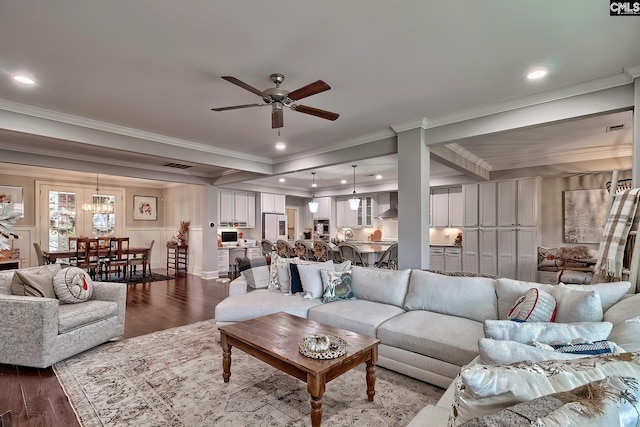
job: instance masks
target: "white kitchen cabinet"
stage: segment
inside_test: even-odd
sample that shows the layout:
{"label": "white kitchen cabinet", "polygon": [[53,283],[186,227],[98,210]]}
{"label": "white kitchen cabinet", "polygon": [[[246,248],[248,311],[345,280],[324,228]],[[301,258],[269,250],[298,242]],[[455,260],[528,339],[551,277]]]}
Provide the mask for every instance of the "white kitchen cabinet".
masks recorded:
{"label": "white kitchen cabinet", "polygon": [[540,207],[541,178],[535,178],[521,179],[517,180],[517,226],[537,226],[538,222]]}
{"label": "white kitchen cabinet", "polygon": [[497,187],[496,182],[484,182],[479,184],[478,183],[479,213],[479,223],[481,227],[491,227],[497,225]]}
{"label": "white kitchen cabinet", "polygon": [[449,227],[463,227],[463,200],[462,187],[456,187],[454,188],[449,188],[448,200],[449,208]]}
{"label": "white kitchen cabinet", "polygon": [[449,227],[449,192],[447,188],[438,188],[431,190],[432,213],[431,224],[434,227]]}
{"label": "white kitchen cabinet", "polygon": [[220,205],[219,224],[220,226],[253,228],[255,225],[255,194],[253,193],[225,190],[220,190]]}
{"label": "white kitchen cabinet", "polygon": [[445,271],[454,272],[458,271],[462,271],[462,248],[457,247],[455,248],[451,247],[447,247],[445,250]]}
{"label": "white kitchen cabinet", "polygon": [[376,199],[372,196],[361,196],[360,199],[361,200],[360,205],[356,213],[356,227],[373,227],[373,222],[375,218]]}
{"label": "white kitchen cabinet", "polygon": [[512,227],[516,225],[516,180],[509,180],[507,181],[501,181],[497,183],[497,225],[504,227]]}
{"label": "white kitchen cabinet", "polygon": [[430,247],[430,260],[429,269],[436,270],[440,270],[445,271],[445,251],[443,247]]}
{"label": "white kitchen cabinet", "polygon": [[[495,228],[481,228],[479,236],[479,272],[485,274],[497,275],[497,232]],[[467,245],[466,244],[463,240],[463,245]]]}
{"label": "white kitchen cabinet", "polygon": [[519,227],[516,229],[517,235],[517,264],[518,278],[519,280],[535,282],[536,280],[538,259],[537,261],[537,248],[539,245],[539,234],[536,227]]}
{"label": "white kitchen cabinet", "polygon": [[217,266],[218,274],[227,275],[229,271],[229,250],[227,249],[218,248],[217,254],[218,254],[217,260],[218,268]]}
{"label": "white kitchen cabinet", "polygon": [[463,210],[463,227],[477,227],[479,224],[479,219],[478,210],[479,206],[478,199],[478,184],[468,184],[462,186]]}
{"label": "white kitchen cabinet", "polygon": [[285,195],[277,194],[265,193],[261,193],[261,204],[263,213],[277,213],[284,214],[286,211]]}
{"label": "white kitchen cabinet", "polygon": [[479,229],[475,228],[465,228],[463,231],[463,254],[462,265],[463,271],[475,273],[479,273]]}
{"label": "white kitchen cabinet", "polygon": [[257,246],[255,247],[247,247],[245,248],[246,252],[246,258],[257,258],[262,256],[262,248]]}
{"label": "white kitchen cabinet", "polygon": [[516,244],[517,240],[516,228],[499,228],[497,231],[497,273],[498,277],[517,279],[517,248]]}
{"label": "white kitchen cabinet", "polygon": [[314,219],[330,219],[331,215],[331,197],[322,197],[318,198],[315,198],[315,200],[319,205],[318,210],[313,216]]}

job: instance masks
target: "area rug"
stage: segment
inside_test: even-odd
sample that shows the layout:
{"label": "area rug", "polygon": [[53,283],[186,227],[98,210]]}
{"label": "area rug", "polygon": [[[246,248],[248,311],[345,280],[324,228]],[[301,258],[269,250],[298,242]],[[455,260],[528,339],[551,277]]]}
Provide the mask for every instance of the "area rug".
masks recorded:
{"label": "area rug", "polygon": [[[222,378],[221,347],[214,340],[215,321],[210,320],[125,340],[108,343],[54,365],[54,370],[82,426],[159,426],[310,426],[310,400],[305,383],[279,371],[237,349],[233,350],[230,382],[225,384]],[[376,394],[373,402],[367,402],[364,364],[328,383],[323,398],[322,426],[405,426],[426,404],[435,404],[443,393],[442,389],[382,368],[377,369]]]}
{"label": "area rug", "polygon": [[160,274],[151,272],[146,274],[144,277],[141,272],[138,273],[134,274],[127,277],[126,278],[113,275],[108,278],[95,279],[99,281],[112,282],[133,284],[137,283],[161,281],[170,280],[174,279],[175,277]]}

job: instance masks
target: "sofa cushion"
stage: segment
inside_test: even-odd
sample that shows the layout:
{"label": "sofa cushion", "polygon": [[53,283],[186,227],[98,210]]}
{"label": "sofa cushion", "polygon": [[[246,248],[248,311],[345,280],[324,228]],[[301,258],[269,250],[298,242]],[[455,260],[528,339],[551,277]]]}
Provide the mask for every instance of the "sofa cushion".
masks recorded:
{"label": "sofa cushion", "polygon": [[340,300],[346,300],[355,299],[352,290],[351,284],[352,280],[351,275],[351,270],[343,271],[320,270],[323,287],[323,303],[334,302]]}
{"label": "sofa cushion", "polygon": [[378,328],[377,337],[384,344],[414,352],[460,366],[470,363],[478,354],[478,340],[484,336],[482,323],[465,318],[421,310],[413,310],[395,317],[385,322]]}
{"label": "sofa cushion", "polygon": [[556,315],[556,310],[557,304],[555,298],[550,294],[544,291],[532,288],[526,291],[524,295],[517,299],[507,314],[507,319],[525,322],[549,322],[553,321]]}
{"label": "sofa cushion", "polygon": [[555,323],[543,322],[519,323],[507,320],[488,320],[484,322],[484,331],[485,337],[497,340],[507,340],[527,344],[532,341],[547,344],[554,342],[570,342],[580,338],[583,342],[590,341],[597,341],[607,339],[612,329],[612,324],[608,322]]}
{"label": "sofa cushion", "polygon": [[248,320],[261,316],[279,312],[284,312],[301,317],[306,318],[309,309],[317,305],[323,305],[320,299],[306,299],[299,295],[289,295],[276,292],[271,292],[265,289],[258,289],[247,293],[239,295],[233,295],[226,298],[217,305],[215,309],[215,320],[223,322],[234,322]]}
{"label": "sofa cushion", "polygon": [[300,278],[302,288],[305,293],[307,298],[321,298],[323,295],[323,284],[320,270],[327,270],[334,271],[334,265],[332,261],[327,261],[325,262],[307,264],[298,264],[297,268]]}
{"label": "sofa cushion", "polygon": [[63,269],[54,276],[53,281],[53,287],[57,296],[62,302],[72,304],[86,301],[91,298],[93,291],[93,283],[88,273],[82,269],[77,267],[69,267]]}
{"label": "sofa cushion", "polygon": [[30,296],[56,299],[56,295],[54,291],[53,280],[53,275],[47,268],[36,271],[30,272],[18,270],[14,274],[11,287],[14,295]]}
{"label": "sofa cushion", "polygon": [[616,324],[614,326],[608,338],[609,340],[614,342],[623,348],[627,352],[640,352],[640,340],[637,338],[640,337],[640,317],[635,317]]}
{"label": "sofa cushion", "polygon": [[117,302],[90,300],[85,302],[77,304],[60,304],[58,307],[58,334],[63,334],[78,328],[106,319],[118,316],[118,306]]}
{"label": "sofa cushion", "polygon": [[595,291],[599,296],[601,301],[603,312],[605,312],[614,305],[621,300],[630,289],[632,284],[626,280],[621,282],[616,282],[600,283],[588,285],[567,284],[566,286],[571,289],[586,291]]}
{"label": "sofa cushion", "polygon": [[578,322],[595,322],[602,321],[603,317],[602,305],[600,297],[596,292],[592,291],[574,290],[561,283],[553,288],[553,294],[556,299],[558,307],[555,321],[563,323]]}
{"label": "sofa cushion", "polygon": [[[431,272],[414,269],[411,274],[407,296],[403,306],[408,310],[423,310],[462,317],[480,322],[489,319],[497,319],[497,300],[495,292],[495,280],[490,278],[446,276]],[[511,302],[515,302],[515,297]]]}
{"label": "sofa cushion", "polygon": [[250,258],[237,258],[236,261],[239,272],[246,278],[247,284],[250,288],[267,288],[269,284],[270,274],[270,265],[271,261],[270,257],[260,256],[262,257]]}
{"label": "sofa cushion", "polygon": [[498,319],[507,319],[508,313],[511,305],[529,289],[534,288],[544,291],[553,295],[553,289],[555,285],[550,285],[503,278],[499,278],[496,282],[496,286],[495,291],[497,296],[498,314]]}
{"label": "sofa cushion", "polygon": [[12,282],[14,275],[14,271],[32,272],[36,272],[44,269],[49,270],[52,274],[53,277],[61,268],[60,264],[48,264],[44,266],[40,266],[24,268],[17,270],[10,270],[0,271],[0,295],[12,295]]}
{"label": "sofa cushion", "polygon": [[622,300],[607,310],[604,314],[604,320],[613,323],[614,325],[625,321],[625,320],[640,316],[640,294],[637,294]]}
{"label": "sofa cushion", "polygon": [[371,337],[376,337],[376,330],[383,322],[405,312],[402,308],[392,305],[357,299],[348,301],[345,300],[332,303],[315,306],[309,310],[308,318],[316,321]]}
{"label": "sofa cushion", "polygon": [[352,286],[353,292],[356,298],[386,304],[391,304],[399,307],[403,307],[409,284],[409,278],[411,273],[411,269],[397,270],[390,270],[368,267],[352,266]]}

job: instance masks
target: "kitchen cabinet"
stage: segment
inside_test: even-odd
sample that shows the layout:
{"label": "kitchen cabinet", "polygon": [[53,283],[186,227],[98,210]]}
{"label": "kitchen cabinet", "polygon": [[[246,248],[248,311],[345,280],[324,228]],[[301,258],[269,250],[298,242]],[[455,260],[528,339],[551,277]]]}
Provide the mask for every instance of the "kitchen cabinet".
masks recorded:
{"label": "kitchen cabinet", "polygon": [[479,235],[479,272],[485,274],[497,275],[497,232],[495,228],[490,228],[482,229],[481,227]]}
{"label": "kitchen cabinet", "polygon": [[515,228],[500,228],[497,232],[497,253],[497,273],[498,277],[513,278],[517,278],[517,270],[516,259],[517,249],[516,245],[517,239],[517,234]]}
{"label": "kitchen cabinet", "polygon": [[430,260],[429,269],[435,270],[439,270],[444,271],[445,269],[445,253],[443,247],[430,247]]}
{"label": "kitchen cabinet", "polygon": [[285,195],[277,194],[265,193],[261,193],[261,205],[262,213],[277,213],[284,214],[286,211]]}
{"label": "kitchen cabinet", "polygon": [[509,180],[507,181],[501,181],[497,183],[497,226],[504,226],[508,227],[516,225],[516,180]]}
{"label": "kitchen cabinet", "polygon": [[431,225],[434,227],[449,227],[449,192],[447,188],[443,189],[435,189],[431,190],[431,196],[432,212]]}
{"label": "kitchen cabinet", "polygon": [[456,187],[454,188],[449,188],[448,200],[449,208],[449,223],[450,227],[463,227],[463,200],[462,187]]}
{"label": "kitchen cabinet", "polygon": [[350,209],[349,200],[351,197],[336,199],[336,226],[339,227],[360,228],[367,227],[373,227],[375,218],[377,214],[376,201],[376,197],[372,196],[360,196],[360,204],[357,211],[353,211]]}
{"label": "kitchen cabinet", "polygon": [[458,271],[462,271],[462,248],[458,247],[444,247],[432,246],[430,249],[430,261],[429,268],[433,270],[439,270],[453,272]]}
{"label": "kitchen cabinet", "polygon": [[478,206],[479,218],[479,225],[482,227],[489,227],[497,225],[497,208],[496,203],[497,197],[497,186],[496,182],[486,182],[478,184],[478,194],[479,202]]}
{"label": "kitchen cabinet", "polygon": [[463,227],[477,227],[479,224],[478,205],[479,207],[478,196],[478,184],[469,184],[462,186],[463,210]]}
{"label": "kitchen cabinet", "polygon": [[539,245],[539,233],[535,227],[520,227],[516,229],[517,237],[517,253],[516,264],[519,280],[534,282],[536,281],[538,259],[537,258],[537,249]]}
{"label": "kitchen cabinet", "polygon": [[360,199],[361,200],[360,205],[356,213],[356,227],[373,227],[373,223],[377,212],[375,211],[376,205],[376,199],[372,196],[361,196]]}
{"label": "kitchen cabinet", "polygon": [[319,203],[318,211],[313,215],[313,219],[330,219],[331,215],[331,197],[319,197],[314,200]]}
{"label": "kitchen cabinet", "polygon": [[262,256],[262,248],[257,246],[255,247],[247,247],[245,248],[246,252],[246,258],[257,258]]}
{"label": "kitchen cabinet", "polygon": [[541,180],[540,176],[535,178],[521,179],[517,180],[517,226],[538,226],[539,213],[541,206],[540,202],[541,198]]}
{"label": "kitchen cabinet", "polygon": [[227,190],[220,190],[220,202],[219,225],[222,226],[234,227],[255,228],[255,194],[251,193]]}
{"label": "kitchen cabinet", "polygon": [[229,272],[229,250],[220,248],[218,248],[217,264],[218,264],[217,270],[219,275],[227,275]]}
{"label": "kitchen cabinet", "polygon": [[475,273],[479,273],[479,234],[480,232],[478,228],[465,228],[463,231],[463,256],[462,263],[463,271]]}

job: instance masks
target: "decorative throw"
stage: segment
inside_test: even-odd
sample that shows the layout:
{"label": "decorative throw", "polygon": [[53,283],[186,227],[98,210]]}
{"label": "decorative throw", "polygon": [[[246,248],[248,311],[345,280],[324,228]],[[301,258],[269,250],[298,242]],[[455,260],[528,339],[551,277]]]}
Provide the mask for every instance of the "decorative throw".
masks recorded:
{"label": "decorative throw", "polygon": [[603,238],[599,246],[598,259],[594,271],[594,276],[591,283],[620,281],[622,274],[624,252],[629,232],[633,223],[637,207],[640,188],[633,188],[616,195],[603,232]]}
{"label": "decorative throw", "polygon": [[255,258],[237,258],[236,261],[240,273],[245,277],[248,286],[255,289],[260,288],[267,288],[270,280],[270,270],[271,258],[269,257],[262,256]]}
{"label": "decorative throw", "polygon": [[53,278],[53,287],[56,295],[63,303],[77,303],[86,301],[91,298],[93,290],[93,283],[87,272],[77,267],[70,267],[60,270]]}

